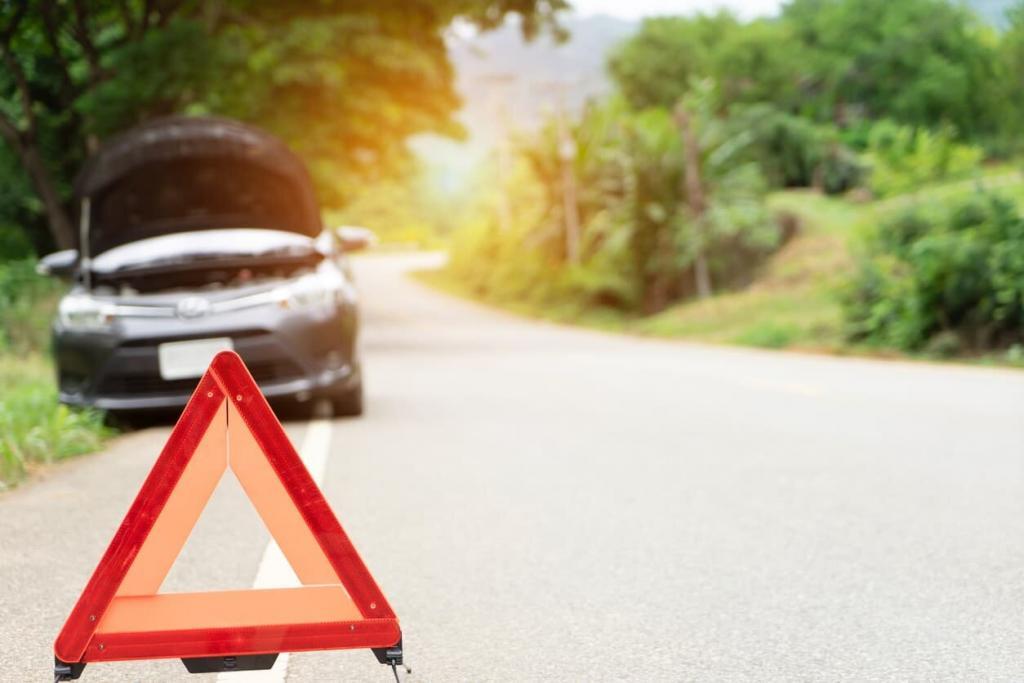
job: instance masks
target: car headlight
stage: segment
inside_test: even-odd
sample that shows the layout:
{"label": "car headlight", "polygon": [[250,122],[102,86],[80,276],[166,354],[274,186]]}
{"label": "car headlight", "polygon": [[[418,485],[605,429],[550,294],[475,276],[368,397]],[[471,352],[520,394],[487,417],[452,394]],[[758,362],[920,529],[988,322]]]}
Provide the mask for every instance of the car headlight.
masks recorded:
{"label": "car headlight", "polygon": [[344,297],[339,283],[327,281],[320,277],[303,277],[293,282],[278,288],[274,292],[275,298],[282,307],[289,308],[303,308],[322,307],[333,304]]}
{"label": "car headlight", "polygon": [[114,318],[114,305],[97,300],[87,295],[68,295],[61,300],[58,310],[58,316],[62,325],[68,329],[87,330],[103,330],[109,327]]}

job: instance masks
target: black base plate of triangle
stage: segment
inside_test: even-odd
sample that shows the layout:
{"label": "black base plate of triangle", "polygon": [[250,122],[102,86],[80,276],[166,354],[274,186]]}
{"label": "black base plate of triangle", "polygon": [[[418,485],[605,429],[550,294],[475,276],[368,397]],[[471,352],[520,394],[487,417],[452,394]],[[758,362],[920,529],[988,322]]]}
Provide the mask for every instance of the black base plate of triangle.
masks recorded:
{"label": "black base plate of triangle", "polygon": [[181,659],[189,673],[214,673],[236,671],[266,670],[272,668],[278,656],[278,652],[269,654],[217,657],[195,658]]}

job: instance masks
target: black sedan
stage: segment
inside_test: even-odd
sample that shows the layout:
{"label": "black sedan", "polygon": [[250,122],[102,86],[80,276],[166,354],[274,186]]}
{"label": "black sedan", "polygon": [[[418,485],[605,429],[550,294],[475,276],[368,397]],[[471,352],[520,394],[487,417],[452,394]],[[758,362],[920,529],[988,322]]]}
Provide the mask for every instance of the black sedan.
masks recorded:
{"label": "black sedan", "polygon": [[237,351],[268,398],[307,402],[318,397],[332,400],[336,414],[359,415],[363,409],[362,378],[358,354],[357,296],[346,260],[347,252],[365,246],[370,235],[357,229],[323,230],[306,168],[282,143],[263,132],[232,121],[207,118],[170,118],[147,124],[112,140],[88,163],[76,183],[81,226],[79,248],[42,259],[40,271],[73,279],[74,285],[60,303],[53,331],[61,402],[118,411],[158,410],[183,406],[212,357],[224,348]]}

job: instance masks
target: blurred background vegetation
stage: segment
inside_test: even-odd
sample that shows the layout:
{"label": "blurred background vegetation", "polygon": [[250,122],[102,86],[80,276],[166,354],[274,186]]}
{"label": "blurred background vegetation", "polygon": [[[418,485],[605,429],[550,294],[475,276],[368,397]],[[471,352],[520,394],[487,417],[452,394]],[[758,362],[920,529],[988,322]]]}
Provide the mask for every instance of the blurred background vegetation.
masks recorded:
{"label": "blurred background vegetation", "polygon": [[555,110],[533,131],[520,132],[511,149],[514,161],[492,160],[493,206],[455,230],[447,272],[426,276],[440,286],[545,317],[643,333],[760,346],[980,359],[1015,364],[1024,356],[1024,254],[1020,215],[1024,66],[1024,2],[962,4],[945,0],[790,0],[772,17],[743,20],[730,13],[650,18],[609,50],[605,65],[612,86],[575,109]]}
{"label": "blurred background vegetation", "polygon": [[119,130],[167,113],[220,114],[261,125],[287,140],[310,164],[329,223],[367,224],[389,245],[448,249],[449,267],[422,277],[441,287],[538,316],[640,333],[770,347],[966,358],[1013,364],[1024,363],[1024,187],[1018,167],[1024,147],[1024,2],[1011,0],[787,0],[773,17],[745,18],[726,12],[653,17],[639,23],[571,13],[565,0],[453,0],[278,2],[250,0],[0,0],[0,434],[0,481],[14,479],[35,461],[24,444],[53,457],[92,447],[105,433],[99,416],[56,409],[46,352],[48,323],[62,286],[33,275],[36,257],[75,242],[75,207],[69,206],[70,184],[86,156]]}

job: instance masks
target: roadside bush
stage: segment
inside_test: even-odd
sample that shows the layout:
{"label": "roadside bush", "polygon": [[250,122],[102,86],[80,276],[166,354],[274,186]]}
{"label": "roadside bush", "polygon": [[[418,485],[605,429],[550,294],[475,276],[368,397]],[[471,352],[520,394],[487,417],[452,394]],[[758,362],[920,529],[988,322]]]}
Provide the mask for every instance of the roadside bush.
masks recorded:
{"label": "roadside bush", "polygon": [[821,188],[825,193],[830,195],[841,194],[862,186],[866,173],[866,168],[857,153],[833,140],[827,146],[820,163],[820,180]]}
{"label": "roadside bush", "polygon": [[[0,219],[0,262],[12,259],[17,259],[28,258],[33,252],[33,246],[26,235],[23,229],[19,226],[4,224]],[[0,192],[0,201],[3,201],[3,194]]]}
{"label": "roadside bush", "polygon": [[884,120],[873,125],[869,134],[867,158],[871,167],[870,187],[879,198],[908,192],[930,182],[969,177],[979,169],[985,153],[980,147],[957,143],[953,129],[945,125],[936,130],[918,129]]}
{"label": "roadside bush", "polygon": [[[585,276],[564,267],[564,235],[561,228],[562,218],[560,211],[551,207],[552,188],[529,160],[517,159],[504,183],[505,198],[498,197],[495,178],[482,179],[479,203],[450,237],[448,272],[478,297],[501,303],[515,303],[544,307],[559,303],[584,302],[588,286],[601,287],[600,283],[573,282],[573,278],[585,280]],[[507,222],[503,223],[497,218],[505,201]],[[584,241],[592,236],[584,233]]]}
{"label": "roadside bush", "polygon": [[976,351],[1009,348],[1024,341],[1024,221],[1015,203],[994,193],[983,193],[939,207],[915,208],[886,220],[864,236],[858,270],[844,293],[843,301],[848,337],[854,340],[912,351],[925,350],[943,356],[966,350]]}
{"label": "roadside bush", "polygon": [[[481,220],[463,227],[452,236],[447,271],[479,298],[501,303],[519,304],[552,310],[557,308],[577,310],[595,306],[622,309],[634,307],[635,284],[628,275],[629,265],[625,257],[623,240],[629,235],[623,230],[610,235],[598,246],[587,250],[588,256],[583,263],[575,265],[565,264],[551,255],[561,251],[561,231],[538,226],[535,230],[519,230],[503,233],[492,221]],[[591,225],[588,237],[594,237],[596,219]]]}
{"label": "roadside bush", "polygon": [[58,403],[54,369],[47,355],[50,335],[49,330],[55,307],[63,289],[61,282],[35,274],[33,258],[0,263],[0,490],[13,485],[33,468],[75,455],[96,450],[113,430],[105,426],[103,416],[99,411],[71,409]]}
{"label": "roadside bush", "polygon": [[28,356],[0,356],[0,462],[0,490],[9,487],[34,467],[98,449],[104,440],[112,431],[104,426],[102,414],[92,410],[74,410],[58,403],[52,368],[49,363],[36,353]]}
{"label": "roadside bush", "polygon": [[57,302],[63,290],[63,286],[59,281],[35,274],[35,259],[21,259],[0,264],[0,352],[8,351],[19,354],[47,349],[49,341],[49,328]]}
{"label": "roadside bush", "polygon": [[[523,243],[518,236],[503,233],[495,224],[489,221],[475,221],[461,229],[453,236],[448,263],[449,271],[470,287],[474,294],[483,298],[499,301],[511,301],[520,300],[534,302],[548,298],[549,290],[555,288],[554,280],[545,266],[542,253],[528,243]],[[539,284],[547,284],[543,289]]]}
{"label": "roadside bush", "polygon": [[819,125],[806,118],[784,112],[769,104],[757,104],[738,109],[734,117],[734,126],[752,137],[751,151],[769,184],[776,188],[797,187],[819,187],[828,194],[840,194],[855,187],[863,180],[864,168],[857,154],[845,146],[834,131],[828,127]]}

